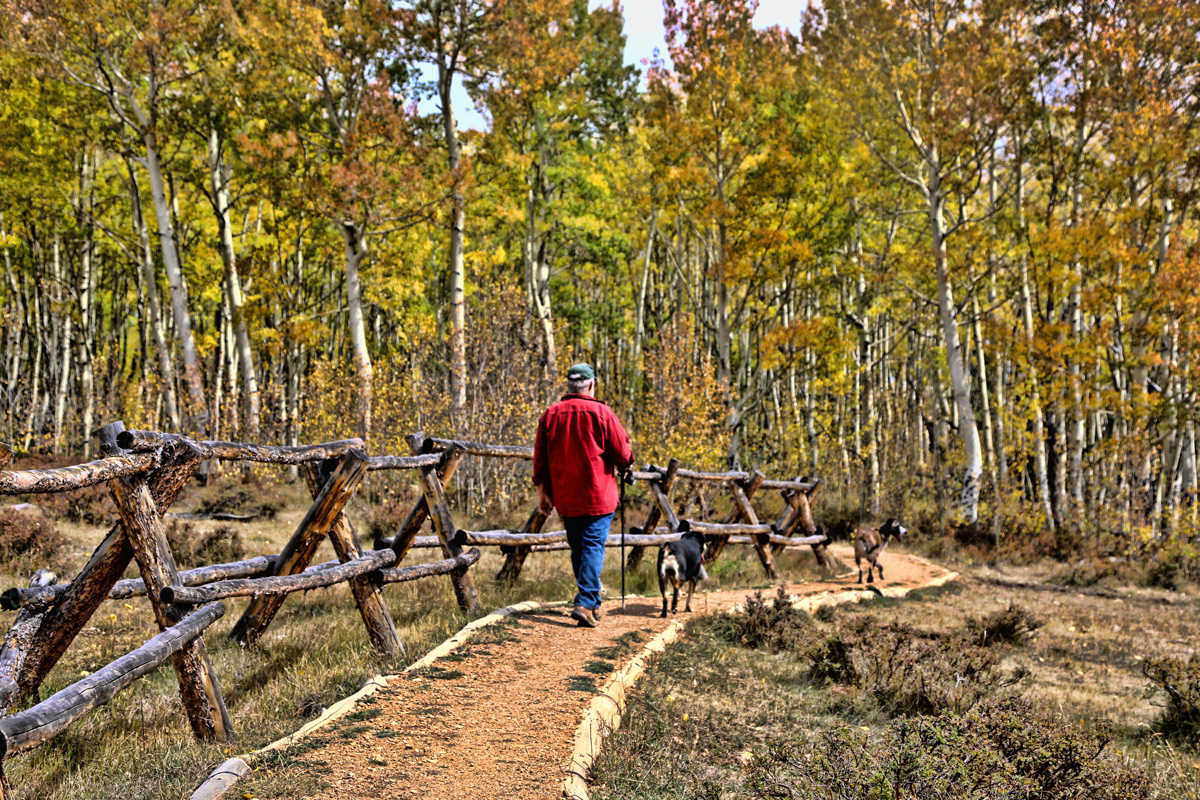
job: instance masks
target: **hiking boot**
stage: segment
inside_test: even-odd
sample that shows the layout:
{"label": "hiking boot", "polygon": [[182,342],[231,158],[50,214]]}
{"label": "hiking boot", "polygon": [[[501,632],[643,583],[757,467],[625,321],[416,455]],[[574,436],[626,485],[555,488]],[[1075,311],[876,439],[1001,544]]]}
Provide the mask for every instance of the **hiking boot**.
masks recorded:
{"label": "hiking boot", "polygon": [[597,622],[595,617],[593,616],[592,611],[582,606],[575,606],[571,612],[570,616],[577,621],[579,627],[586,627],[593,628],[597,627]]}
{"label": "hiking boot", "polygon": [[597,621],[602,617],[602,612],[600,608],[596,608],[591,610],[593,616]]}

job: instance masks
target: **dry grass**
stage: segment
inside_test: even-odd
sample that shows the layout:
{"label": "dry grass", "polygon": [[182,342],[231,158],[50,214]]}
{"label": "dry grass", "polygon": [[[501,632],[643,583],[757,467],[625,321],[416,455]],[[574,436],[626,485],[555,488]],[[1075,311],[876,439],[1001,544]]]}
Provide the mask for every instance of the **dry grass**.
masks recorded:
{"label": "dry grass", "polygon": [[[136,683],[108,705],[84,717],[55,739],[5,763],[17,800],[143,800],[184,798],[216,764],[231,755],[251,751],[295,730],[331,702],[355,691],[371,674],[397,672],[459,629],[467,620],[456,606],[448,578],[389,586],[384,594],[408,654],[406,659],[383,659],[372,650],[346,586],[290,596],[259,647],[244,651],[226,638],[248,601],[243,599],[226,600],[227,614],[205,636],[239,738],[233,746],[196,743],[180,706],[174,673],[169,665]],[[106,602],[51,674],[42,691],[43,698],[136,647],[157,632],[147,599]],[[485,611],[524,600],[569,600],[575,591],[567,552],[531,554],[517,585],[501,589],[492,579],[504,561],[497,549],[488,549],[473,572]],[[285,504],[275,517],[237,525],[248,556],[278,552],[302,517],[310,499],[302,485],[287,486],[275,476]],[[769,586],[751,549],[733,547],[715,569],[710,588]],[[107,532],[107,527],[65,522],[59,526],[70,542],[76,563],[82,563]],[[627,576],[629,594],[657,594],[653,549],[637,571]],[[806,550],[777,555],[781,569],[792,579],[817,574],[813,556]],[[611,549],[602,576],[609,599],[620,592],[619,550]],[[358,530],[364,530],[370,507],[356,502],[349,513]],[[193,511],[203,494],[189,490],[175,510]],[[202,536],[229,522],[194,522],[195,536]],[[441,558],[436,550],[415,551],[406,561],[413,563]],[[0,575],[3,585],[25,585],[29,575]],[[314,560],[335,558],[327,542]],[[7,629],[14,614],[4,613],[0,621]]]}
{"label": "dry grass", "polygon": [[[1036,709],[1087,726],[1109,725],[1115,738],[1108,752],[1150,771],[1155,798],[1200,799],[1200,753],[1165,739],[1155,728],[1164,698],[1150,694],[1141,666],[1147,658],[1166,656],[1186,659],[1200,644],[1200,603],[1187,594],[1133,588],[1096,593],[1039,586],[1021,588],[996,585],[998,581],[1036,582],[1053,574],[1053,564],[1000,574],[993,569],[977,570],[946,588],[917,591],[902,600],[880,599],[818,615],[821,625],[833,630],[850,631],[856,620],[869,613],[883,623],[943,634],[965,634],[971,621],[1007,610],[1013,603],[1046,623],[1029,634],[1023,646],[1004,645],[1006,667],[1027,669],[1030,674],[1015,690]],[[686,640],[672,647],[657,663],[624,725],[609,741],[599,769],[601,787],[593,794],[595,798],[743,797],[745,752],[765,753],[769,744],[798,740],[808,733],[847,723],[880,734],[889,721],[877,706],[845,686],[814,686],[803,658],[733,646],[698,619]]]}

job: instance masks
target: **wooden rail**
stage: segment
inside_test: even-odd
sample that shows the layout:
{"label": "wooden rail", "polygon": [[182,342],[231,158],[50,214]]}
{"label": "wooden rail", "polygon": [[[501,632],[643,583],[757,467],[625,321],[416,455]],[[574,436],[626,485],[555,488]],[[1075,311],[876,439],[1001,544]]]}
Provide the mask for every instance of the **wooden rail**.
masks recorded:
{"label": "wooden rail", "polygon": [[223,604],[216,603],[198,610],[128,654],[60,691],[29,709],[0,719],[0,761],[11,755],[28,749],[60,733],[72,722],[91,710],[110,701],[116,694],[139,678],[155,670],[198,639],[204,630],[225,613]]}

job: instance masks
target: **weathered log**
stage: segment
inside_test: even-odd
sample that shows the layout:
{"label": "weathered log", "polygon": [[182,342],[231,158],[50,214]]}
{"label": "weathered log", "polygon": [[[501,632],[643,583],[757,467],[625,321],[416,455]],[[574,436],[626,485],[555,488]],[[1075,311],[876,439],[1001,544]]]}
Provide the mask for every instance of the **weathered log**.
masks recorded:
{"label": "weathered log", "polygon": [[[365,455],[355,449],[342,456],[340,465],[323,487],[272,567],[271,576],[293,575],[302,572],[311,560],[322,540],[332,527],[365,474]],[[267,628],[284,601],[286,595],[279,594],[253,598],[229,636],[244,646],[253,645]]]}
{"label": "weathered log", "polygon": [[413,456],[372,456],[367,459],[367,467],[368,471],[414,469],[424,466],[439,466],[443,458],[440,453],[430,453]]}
{"label": "weathered log", "polygon": [[798,479],[789,481],[785,480],[776,480],[768,479],[763,482],[762,487],[768,489],[788,490],[805,492],[807,494],[811,493],[822,482],[821,478],[814,481],[809,481]]}
{"label": "weathered log", "polygon": [[[435,467],[420,467],[421,486],[435,531],[442,544],[443,554],[448,558],[456,557],[462,554],[462,546],[454,542],[456,531],[452,514],[444,493],[442,482]],[[481,609],[478,593],[468,569],[464,567],[449,574],[460,608],[468,614],[477,614]],[[463,449],[454,443],[445,453],[447,459],[460,457]],[[415,441],[411,441],[414,451],[418,449]]]}
{"label": "weathered log", "polygon": [[395,561],[395,553],[390,550],[373,550],[351,561],[320,569],[308,570],[298,574],[221,581],[197,587],[168,586],[161,588],[160,595],[162,602],[175,605],[190,606],[230,597],[284,595],[299,591],[332,586],[392,565]]}
{"label": "weathered log", "polygon": [[[380,585],[358,575],[351,577],[350,588],[372,644],[378,651],[394,657],[404,656],[405,650],[388,609],[383,599]],[[344,565],[364,557],[364,551],[345,513],[340,513],[330,529],[329,535],[337,557]],[[326,467],[333,462],[327,461],[318,466],[313,464],[305,465],[305,475],[311,494],[316,497],[327,480]],[[395,551],[388,550],[391,561],[387,566],[395,562]]]}
{"label": "weathered log", "polygon": [[[166,536],[165,527],[146,480],[140,475],[111,481],[109,487],[142,577],[160,629],[165,631],[180,622],[183,617],[183,611],[160,600],[162,588],[180,585],[179,573]],[[177,651],[172,657],[179,683],[182,703],[197,738],[233,741],[233,727],[213,668],[202,640],[197,639]]]}
{"label": "weathered log", "polygon": [[[429,508],[426,496],[423,493],[406,517],[393,540],[392,548],[397,552],[397,564],[401,562],[429,516]],[[438,468],[439,479],[443,490],[451,481],[465,453],[461,447],[452,447],[441,453],[442,460]],[[406,438],[414,456],[427,455],[432,447],[432,440],[426,438],[422,432],[418,431]]]}
{"label": "weathered log", "polygon": [[[670,533],[666,527],[659,527],[656,534],[626,534],[626,544],[630,546],[640,546],[644,547],[655,546],[680,540],[683,536],[683,532]],[[550,552],[568,550],[570,545],[565,542],[535,545],[530,548],[532,552]],[[605,546],[609,548],[616,548],[621,546],[619,534],[609,536]]]}
{"label": "weathered log", "polygon": [[[656,482],[661,488],[664,495],[669,499],[674,484],[681,464],[678,459],[673,458],[669,461],[666,471],[662,473],[654,473],[660,475]],[[642,527],[647,530],[654,530],[662,513],[660,504],[657,502],[650,507],[645,521]],[[636,570],[640,564],[645,552],[643,547],[636,545],[629,555],[627,566],[628,571]]]}
{"label": "weathered log", "polygon": [[[515,583],[531,550],[528,545],[517,545],[507,551],[505,562],[494,578],[498,583],[509,585]],[[549,516],[539,508],[534,508],[523,529],[522,533],[539,534]]]}
{"label": "weathered log", "polygon": [[654,471],[639,471],[635,470],[630,472],[631,477],[635,480],[642,481],[654,481],[658,480],[662,477],[661,473]]}
{"label": "weathered log", "polygon": [[679,469],[677,475],[681,478],[685,478],[696,481],[727,483],[731,483],[741,481],[746,481],[750,478],[750,474],[742,471],[732,471],[721,473],[702,472],[688,469]]}
{"label": "weathered log", "polygon": [[[779,580],[782,575],[775,561],[767,542],[763,536],[758,536],[754,544],[755,550],[765,571],[772,580]],[[741,484],[735,483],[731,488],[737,507],[740,511],[740,517],[752,524],[758,523],[758,517],[750,502],[746,489]],[[756,489],[762,484],[765,477],[761,472],[756,470],[746,486],[752,486]]]}
{"label": "weathered log", "polygon": [[154,450],[172,443],[183,443],[197,450],[205,459],[234,460],[281,464],[297,464],[320,461],[341,456],[352,450],[361,450],[366,444],[360,439],[351,439],[298,447],[265,445],[218,441],[197,441],[181,435],[148,431],[124,431],[118,436],[117,445],[124,449],[134,451]]}
{"label": "weathered log", "polygon": [[[133,553],[121,524],[116,523],[55,606],[46,612],[41,628],[26,657],[18,677],[22,698],[36,691],[77,635],[87,624],[132,560]],[[149,482],[151,494],[157,507],[164,510],[172,504],[201,461],[193,450],[165,448],[163,452],[160,466],[151,476]],[[116,438],[124,429],[124,424],[118,421],[104,426],[94,432],[104,456],[120,455],[122,451],[116,446]]]}
{"label": "weathered log", "polygon": [[[45,609],[43,606],[23,610],[18,613],[5,637],[3,646],[0,650],[0,713],[6,713],[18,699],[20,692],[17,677],[30,644],[40,628]],[[57,575],[49,570],[38,570],[30,581],[30,588],[39,588],[53,586],[57,581]]]}
{"label": "weathered log", "polygon": [[433,449],[444,451],[456,446],[462,449],[466,454],[473,455],[503,458],[516,458],[526,460],[533,460],[533,448],[528,446],[496,445],[464,441],[432,438],[428,440]]}
{"label": "weathered log", "polygon": [[120,691],[156,669],[197,641],[203,631],[224,614],[224,606],[217,603],[198,610],[148,641],[142,646],[53,695],[30,709],[0,719],[0,760],[28,749],[55,736],[87,712],[108,702]]}
{"label": "weathered log", "polygon": [[4,469],[12,462],[14,455],[14,451],[12,445],[0,441],[0,470]]}
{"label": "weathered log", "polygon": [[680,521],[670,503],[669,498],[662,486],[658,481],[652,481],[647,484],[654,499],[657,507],[660,511],[661,516],[665,518],[670,528],[674,531],[680,530]]}
{"label": "weathered log", "polygon": [[532,545],[567,541],[567,535],[565,531],[557,531],[537,533],[501,530],[485,531],[476,531],[458,530],[453,540],[457,545],[496,546]]}
{"label": "weathered log", "polygon": [[[269,572],[273,560],[277,555],[255,557],[243,561],[204,566],[178,573],[182,586],[198,586],[225,579],[260,576]],[[10,588],[0,595],[0,609],[15,610],[29,606],[43,606],[53,604],[70,589],[71,583],[34,588]],[[108,599],[116,600],[142,596],[146,594],[144,582],[139,578],[118,580],[108,594]]]}
{"label": "weathered log", "polygon": [[78,465],[44,470],[10,471],[0,472],[0,494],[17,495],[61,492],[88,487],[119,478],[147,472],[158,466],[158,457],[153,452],[106,458]]}
{"label": "weathered log", "polygon": [[758,523],[752,524],[747,522],[731,523],[715,523],[692,520],[684,520],[691,530],[713,536],[744,535],[757,535],[773,533],[772,525]]}
{"label": "weathered log", "polygon": [[[747,501],[754,496],[766,477],[761,472],[756,470],[748,479],[740,484],[734,483],[731,487],[741,486]],[[711,561],[717,561],[727,541],[727,535],[722,535],[710,541],[706,553],[706,560]],[[725,524],[729,525],[738,523],[745,518],[745,512],[743,506],[737,500],[735,495],[734,508],[726,520]]]}
{"label": "weathered log", "polygon": [[[827,542],[825,535],[816,535],[804,537],[785,537],[775,533],[767,533],[757,532],[752,535],[731,535],[728,540],[728,544],[743,545],[755,544],[761,539],[765,539],[766,543],[783,545],[784,547],[805,546]],[[653,535],[640,534],[626,536],[629,542],[636,542],[644,544],[659,544],[677,540],[682,537],[682,533],[670,533],[667,527],[659,527]],[[609,548],[618,545],[617,537],[610,537],[608,544]],[[766,529],[771,526],[758,526]]]}
{"label": "weathered log", "polygon": [[[409,549],[424,549],[440,547],[440,540],[435,536],[418,536],[413,539]],[[384,537],[384,538],[376,540],[374,549],[394,549],[395,537]]]}
{"label": "weathered log", "polygon": [[432,576],[450,574],[466,569],[476,563],[480,557],[480,551],[475,547],[452,558],[430,563],[397,568],[382,569],[372,575],[370,579],[382,584],[387,584],[410,581]]}

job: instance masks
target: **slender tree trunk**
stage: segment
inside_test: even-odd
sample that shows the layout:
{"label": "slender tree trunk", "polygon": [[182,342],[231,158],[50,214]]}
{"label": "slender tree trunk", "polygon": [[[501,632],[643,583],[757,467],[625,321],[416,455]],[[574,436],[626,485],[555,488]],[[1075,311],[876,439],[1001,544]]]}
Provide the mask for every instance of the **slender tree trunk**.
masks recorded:
{"label": "slender tree trunk", "polygon": [[229,187],[231,178],[230,167],[223,157],[217,131],[210,128],[209,143],[209,170],[214,209],[219,229],[219,248],[224,268],[224,288],[234,335],[245,405],[245,434],[252,442],[260,441],[260,400],[257,376],[243,310],[243,297],[236,262],[230,215]]}
{"label": "slender tree trunk", "polygon": [[150,177],[153,201],[158,225],[161,251],[171,293],[173,315],[183,363],[183,379],[188,395],[187,414],[194,434],[206,434],[209,421],[200,368],[194,344],[187,292],[178,255],[170,205],[166,193],[156,137],[153,131],[148,130],[144,135],[146,154],[145,164]]}
{"label": "slender tree trunk", "polygon": [[451,199],[449,255],[450,291],[450,381],[451,409],[458,419],[462,419],[466,409],[466,382],[465,277],[464,252],[465,202],[460,171],[460,146],[451,99],[451,89],[454,72],[445,64],[444,57],[439,59],[439,92],[444,136],[448,155],[448,167],[452,182]]}
{"label": "slender tree trunk", "polygon": [[340,225],[345,246],[345,265],[349,331],[359,385],[357,420],[359,437],[368,442],[372,424],[373,388],[373,368],[368,348],[362,306],[359,270],[366,255],[366,249],[361,230],[351,222]]}
{"label": "slender tree trunk", "polygon": [[161,396],[172,431],[182,431],[181,421],[176,399],[175,386],[176,379],[171,349],[164,331],[163,318],[158,299],[158,284],[148,230],[145,218],[135,171],[131,163],[127,163],[134,225],[141,245],[141,267],[146,288],[146,298],[151,330],[156,348],[161,382]]}
{"label": "slender tree trunk", "polygon": [[957,318],[946,257],[944,237],[944,198],[940,184],[940,174],[936,166],[931,169],[928,213],[938,288],[938,298],[942,329],[955,406],[959,415],[959,432],[964,448],[964,470],[961,503],[964,520],[969,524],[975,524],[978,518],[978,506],[982,463],[978,431],[959,339]]}

